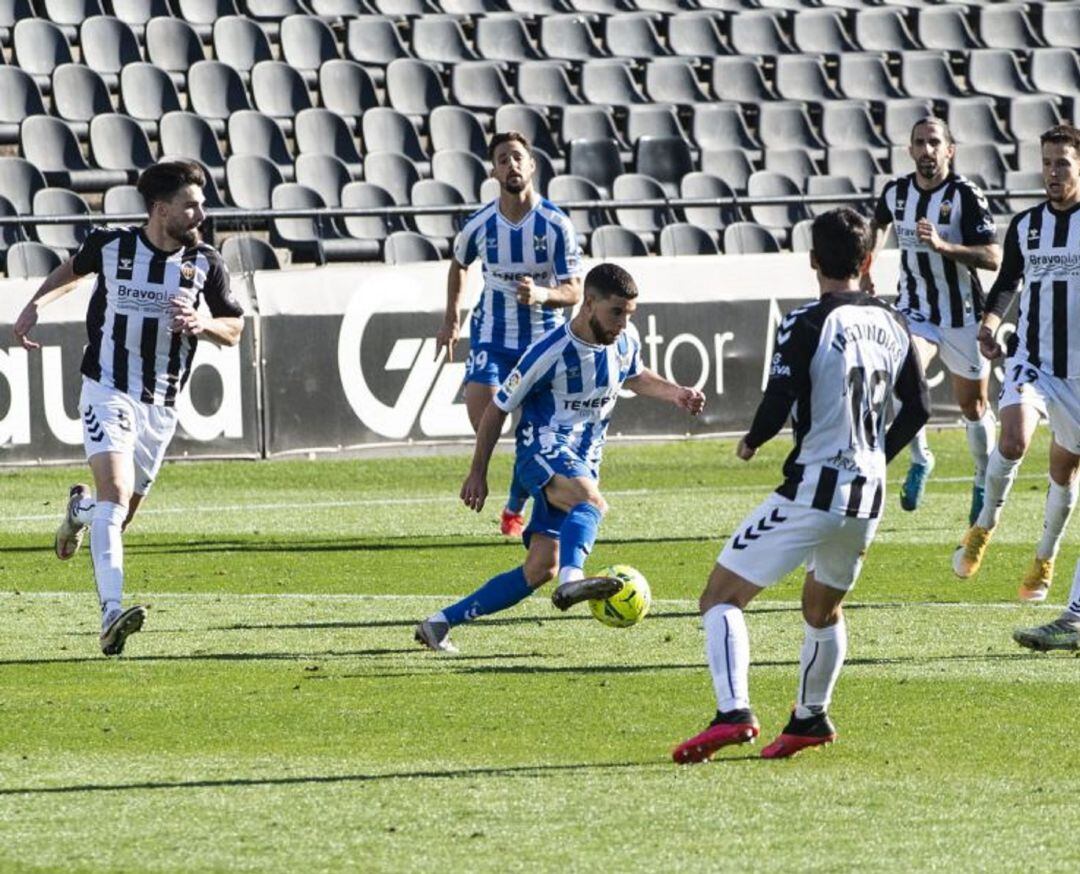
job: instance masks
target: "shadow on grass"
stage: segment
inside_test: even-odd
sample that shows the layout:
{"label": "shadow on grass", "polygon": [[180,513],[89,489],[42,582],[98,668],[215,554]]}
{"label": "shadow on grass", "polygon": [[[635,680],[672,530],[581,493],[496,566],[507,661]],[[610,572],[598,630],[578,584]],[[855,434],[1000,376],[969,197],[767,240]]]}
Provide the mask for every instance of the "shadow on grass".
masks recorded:
{"label": "shadow on grass", "polygon": [[[424,654],[419,645],[407,648],[389,648],[343,651],[301,652],[233,653],[204,653],[124,656],[113,658],[98,656],[31,659],[0,659],[0,667],[14,666],[136,663],[147,664],[162,662],[217,661],[227,662],[258,661],[283,661],[312,662],[329,659],[414,654]],[[497,653],[455,656],[456,660],[506,660],[539,657],[536,653]]]}

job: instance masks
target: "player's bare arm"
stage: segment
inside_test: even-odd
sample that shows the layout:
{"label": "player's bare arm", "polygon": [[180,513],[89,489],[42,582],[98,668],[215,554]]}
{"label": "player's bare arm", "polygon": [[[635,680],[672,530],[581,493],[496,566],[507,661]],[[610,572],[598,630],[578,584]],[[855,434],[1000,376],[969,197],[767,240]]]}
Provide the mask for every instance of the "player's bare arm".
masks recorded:
{"label": "player's bare arm", "polygon": [[244,322],[242,318],[229,316],[211,317],[200,313],[188,303],[176,302],[170,306],[171,313],[170,330],[174,333],[206,339],[220,346],[234,346],[238,343],[243,330]]}
{"label": "player's bare arm", "polygon": [[522,279],[517,286],[517,299],[519,303],[526,305],[540,304],[549,308],[571,307],[575,306],[580,302],[583,292],[583,281],[581,277],[574,277],[565,282],[553,287],[541,287],[535,285],[531,276]]}
{"label": "player's bare arm", "polygon": [[456,259],[451,259],[447,282],[447,299],[443,325],[437,330],[435,353],[437,358],[441,349],[445,348],[447,360],[453,361],[453,353],[454,347],[460,335],[460,303],[468,267],[459,263]]}
{"label": "player's bare arm", "polygon": [[924,218],[919,220],[916,226],[916,235],[918,240],[936,253],[965,266],[991,271],[999,270],[1001,262],[1001,248],[997,243],[970,245],[947,242],[941,238],[935,225],[928,219]]}
{"label": "player's bare arm", "polygon": [[14,335],[24,348],[33,349],[40,348],[40,344],[30,339],[29,333],[37,323],[40,308],[61,297],[73,289],[81,277],[74,272],[73,258],[69,258],[49,274],[19,315],[13,328]]}
{"label": "player's bare arm", "polygon": [[699,390],[674,383],[660,376],[652,370],[646,368],[636,376],[626,380],[625,385],[637,394],[669,402],[695,416],[701,413],[705,405],[705,394]]}
{"label": "player's bare arm", "polygon": [[482,510],[488,493],[487,474],[491,456],[503,427],[507,414],[494,404],[489,404],[485,410],[478,427],[472,464],[468,475],[461,489],[460,496],[465,505],[478,513]]}
{"label": "player's bare arm", "polygon": [[[888,231],[888,225],[882,225],[875,221],[871,221],[871,226],[873,234],[873,244],[871,264],[874,258],[875,259],[885,243]],[[860,277],[860,290],[868,294],[875,294],[876,291],[871,274],[868,270]]]}
{"label": "player's bare arm", "polygon": [[995,360],[1004,356],[1005,352],[1004,347],[996,340],[996,333],[1001,321],[1001,317],[994,313],[988,311],[983,317],[977,335],[980,353],[989,360]]}

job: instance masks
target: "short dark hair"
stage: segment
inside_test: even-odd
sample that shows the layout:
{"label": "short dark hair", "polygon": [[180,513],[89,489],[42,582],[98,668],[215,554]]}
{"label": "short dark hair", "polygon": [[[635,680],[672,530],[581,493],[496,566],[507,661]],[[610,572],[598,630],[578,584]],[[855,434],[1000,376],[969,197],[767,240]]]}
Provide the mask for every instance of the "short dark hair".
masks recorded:
{"label": "short dark hair", "polygon": [[850,279],[859,275],[860,267],[868,254],[873,250],[874,239],[870,224],[865,218],[851,208],[842,207],[823,213],[814,219],[812,227],[812,249],[818,266],[824,276],[836,280]]}
{"label": "short dark hair", "polygon": [[586,292],[604,298],[616,296],[629,300],[637,298],[638,294],[638,289],[634,280],[628,271],[612,263],[601,263],[590,270],[583,281]]}
{"label": "short dark hair", "polygon": [[1080,129],[1068,124],[1061,124],[1050,128],[1040,136],[1040,146],[1049,143],[1056,143],[1072,146],[1080,155]]}
{"label": "short dark hair", "polygon": [[196,185],[201,188],[206,184],[205,174],[200,164],[193,161],[174,160],[159,162],[144,170],[138,178],[137,189],[144,199],[148,212],[155,202],[171,199],[180,189],[190,185]]}
{"label": "short dark hair", "polygon": [[948,124],[944,119],[932,115],[928,115],[919,119],[913,124],[909,138],[909,142],[913,141],[916,128],[922,125],[935,125],[942,128],[947,143],[952,144],[955,142]]}
{"label": "short dark hair", "polygon": [[532,147],[528,138],[521,132],[515,130],[511,130],[495,134],[490,140],[488,152],[488,157],[490,161],[494,161],[496,149],[501,145],[508,142],[515,142],[520,143],[531,156],[532,154]]}

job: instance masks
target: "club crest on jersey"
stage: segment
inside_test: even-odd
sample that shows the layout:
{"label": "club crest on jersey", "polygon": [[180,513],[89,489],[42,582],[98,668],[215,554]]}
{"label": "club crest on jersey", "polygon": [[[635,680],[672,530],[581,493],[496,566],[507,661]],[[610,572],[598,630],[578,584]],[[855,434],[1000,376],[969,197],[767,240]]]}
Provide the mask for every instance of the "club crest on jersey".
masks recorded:
{"label": "club crest on jersey", "polygon": [[938,216],[939,223],[947,223],[950,221],[952,212],[952,205],[951,201],[944,201],[940,204]]}
{"label": "club crest on jersey", "polygon": [[193,263],[189,262],[183,262],[180,267],[180,273],[184,281],[191,282],[195,276],[195,267]]}
{"label": "club crest on jersey", "polygon": [[546,235],[536,235],[533,239],[533,246],[535,255],[537,260],[542,260],[547,258],[547,240]]}

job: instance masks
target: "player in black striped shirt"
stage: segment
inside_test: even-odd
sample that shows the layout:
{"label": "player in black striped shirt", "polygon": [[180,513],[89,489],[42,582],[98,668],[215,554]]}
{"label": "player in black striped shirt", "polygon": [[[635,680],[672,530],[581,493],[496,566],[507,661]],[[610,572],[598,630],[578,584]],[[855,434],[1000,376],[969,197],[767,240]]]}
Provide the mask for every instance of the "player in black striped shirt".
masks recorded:
{"label": "player in black striped shirt", "polygon": [[[1043,534],[1019,588],[1019,597],[1026,601],[1044,601],[1052,581],[1054,560],[1077,497],[1077,472],[1080,467],[1080,217],[1080,130],[1065,125],[1052,128],[1041,136],[1042,170],[1048,200],[1014,216],[1005,237],[1003,266],[991,290],[979,334],[983,354],[992,359],[1003,354],[994,334],[1015,295],[1021,292],[1016,331],[1008,340],[999,408],[1001,435],[988,467],[986,506],[957,549],[953,561],[955,573],[963,578],[976,574],[1040,417],[1048,418],[1052,434]],[[1071,622],[1080,624],[1080,578],[1073,582]]]}
{"label": "player in black striped shirt", "polygon": [[[86,455],[94,477],[96,501],[85,484],[72,486],[65,517],[56,535],[55,552],[63,560],[75,555],[89,527],[95,578],[102,610],[101,648],[107,656],[121,653],[127,637],[141,628],[147,612],[144,606],[121,609],[123,581],[123,533],[157,474],[177,425],[175,402],[189,375],[199,337],[221,345],[236,345],[243,328],[243,312],[229,292],[228,273],[218,252],[200,241],[198,229],[203,221],[203,171],[198,164],[179,161],[158,163],[142,173],[137,186],[147,205],[149,219],[145,226],[93,230],[78,252],[49,275],[16,321],[15,335],[28,350],[39,346],[28,337],[41,307],[71,290],[83,275],[97,274],[87,313],[88,342],[81,367],[83,382],[80,400]],[[199,311],[199,300],[204,300],[210,313]]]}
{"label": "player in black striped shirt", "polygon": [[[915,172],[891,181],[884,190],[874,215],[876,246],[881,247],[888,226],[893,223],[902,255],[896,307],[905,314],[924,368],[937,353],[952,376],[954,395],[965,419],[968,442],[975,469],[969,520],[973,522],[982,506],[986,466],[994,442],[995,420],[988,402],[989,363],[980,355],[976,329],[982,312],[982,292],[976,269],[996,270],[1001,258],[993,219],[983,193],[969,180],[951,171],[956,148],[945,120],[927,116],[912,127],[909,152],[915,164]],[[911,464],[900,492],[901,506],[910,512],[918,507],[934,461],[923,429],[911,444]]]}

